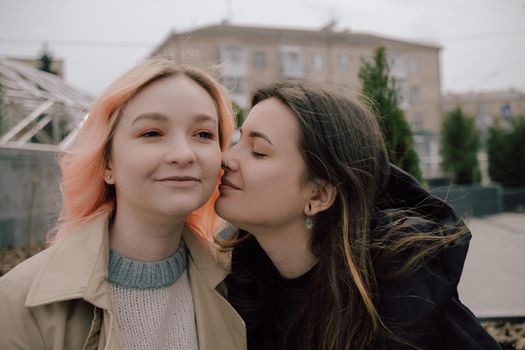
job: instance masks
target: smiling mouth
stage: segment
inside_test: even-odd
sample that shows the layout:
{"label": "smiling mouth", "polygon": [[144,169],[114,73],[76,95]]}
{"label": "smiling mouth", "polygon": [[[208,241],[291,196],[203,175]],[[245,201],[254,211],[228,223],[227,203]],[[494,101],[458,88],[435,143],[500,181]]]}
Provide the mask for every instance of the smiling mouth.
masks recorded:
{"label": "smiling mouth", "polygon": [[156,181],[165,182],[172,182],[170,181],[177,182],[199,182],[201,181],[197,178],[189,176],[171,176],[173,177],[168,177],[159,179]]}
{"label": "smiling mouth", "polygon": [[190,187],[200,183],[200,180],[197,178],[189,176],[172,176],[174,177],[169,177],[163,178],[156,180],[156,181],[168,186],[175,187]]}
{"label": "smiling mouth", "polygon": [[226,179],[222,178],[221,181],[221,186],[225,186],[238,190],[240,190],[240,188],[236,186]]}

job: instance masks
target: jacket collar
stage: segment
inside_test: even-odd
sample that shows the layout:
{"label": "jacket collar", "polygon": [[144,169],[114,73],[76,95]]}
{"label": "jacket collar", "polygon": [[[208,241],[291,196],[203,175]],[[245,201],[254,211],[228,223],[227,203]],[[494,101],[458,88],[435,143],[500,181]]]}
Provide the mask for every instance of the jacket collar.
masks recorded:
{"label": "jacket collar", "polygon": [[229,272],[229,257],[226,253],[222,253],[210,242],[197,236],[186,226],[185,230],[183,232],[183,237],[189,252],[189,257],[194,266],[199,270],[210,288],[215,289],[226,277]]}
{"label": "jacket collar", "polygon": [[107,280],[109,241],[108,229],[109,213],[98,216],[82,224],[63,240],[50,247],[48,251],[49,257],[37,274],[30,288],[26,301],[26,306],[31,307],[65,300],[81,298],[100,308],[108,309],[110,305]]}
{"label": "jacket collar", "polygon": [[[26,306],[31,307],[66,300],[81,298],[102,309],[109,309],[110,305],[108,285],[108,267],[109,235],[108,231],[109,213],[97,216],[81,225],[64,239],[48,249],[49,257],[38,272],[30,288],[26,301]],[[216,252],[211,243],[199,238],[187,228],[183,231],[183,237],[188,248],[191,261],[201,273],[210,288],[215,289],[224,279],[228,272],[226,265],[227,258]]]}

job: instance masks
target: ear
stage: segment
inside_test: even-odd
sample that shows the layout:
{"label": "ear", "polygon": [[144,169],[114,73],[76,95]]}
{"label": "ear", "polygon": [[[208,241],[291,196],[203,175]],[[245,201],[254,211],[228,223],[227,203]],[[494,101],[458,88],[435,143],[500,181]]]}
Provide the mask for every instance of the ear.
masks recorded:
{"label": "ear", "polygon": [[316,179],[311,182],[310,187],[310,196],[306,204],[305,209],[305,214],[315,215],[330,208],[334,202],[337,195],[337,191],[336,187],[327,181],[323,180]]}
{"label": "ear", "polygon": [[109,164],[106,167],[105,171],[104,169],[104,178],[103,180],[109,185],[114,185],[115,183],[115,181],[111,167],[111,164]]}

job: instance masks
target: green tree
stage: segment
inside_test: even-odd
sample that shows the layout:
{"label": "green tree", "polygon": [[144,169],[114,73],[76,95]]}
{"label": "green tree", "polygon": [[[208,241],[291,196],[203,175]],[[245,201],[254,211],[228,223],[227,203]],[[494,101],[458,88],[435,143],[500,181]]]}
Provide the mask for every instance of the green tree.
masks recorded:
{"label": "green tree", "polygon": [[236,128],[237,127],[241,127],[245,119],[245,114],[243,109],[235,102],[232,103],[232,108],[235,115]]}
{"label": "green tree", "polygon": [[447,114],[442,126],[442,145],[441,149],[442,163],[442,169],[453,174],[454,183],[459,184],[468,184],[479,183],[481,176],[477,155],[480,145],[480,136],[473,119],[465,115],[462,110],[458,107]]}
{"label": "green tree", "polygon": [[51,53],[47,48],[45,45],[43,50],[41,54],[38,59],[38,68],[43,71],[56,75],[57,73],[53,68],[53,57]]}
{"label": "green tree", "polygon": [[503,130],[499,125],[490,128],[487,143],[489,174],[492,180],[500,183],[506,187],[516,187],[525,186],[525,116],[518,116],[513,120],[511,130]]}
{"label": "green tree", "polygon": [[385,48],[381,47],[375,51],[373,59],[371,62],[361,59],[361,66],[358,75],[362,85],[362,95],[365,101],[377,117],[385,138],[389,153],[390,161],[406,171],[421,181],[421,173],[419,165],[419,158],[415,149],[413,136],[404,114],[399,105],[400,100],[399,91],[394,77],[390,75],[390,68],[386,56]]}

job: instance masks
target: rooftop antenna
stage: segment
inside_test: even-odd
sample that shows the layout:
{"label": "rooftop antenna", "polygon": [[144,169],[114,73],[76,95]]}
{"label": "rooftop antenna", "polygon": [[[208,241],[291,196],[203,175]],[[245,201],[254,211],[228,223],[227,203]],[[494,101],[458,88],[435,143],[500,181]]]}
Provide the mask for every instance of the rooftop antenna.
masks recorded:
{"label": "rooftop antenna", "polygon": [[326,24],[321,27],[321,30],[331,32],[335,31],[337,24],[337,19],[335,14],[335,10],[336,10],[334,6],[330,6],[328,9],[328,20]]}
{"label": "rooftop antenna", "polygon": [[225,0],[226,10],[226,14],[224,19],[223,22],[224,23],[229,24],[227,23],[232,23],[233,17],[233,1],[231,0]]}

